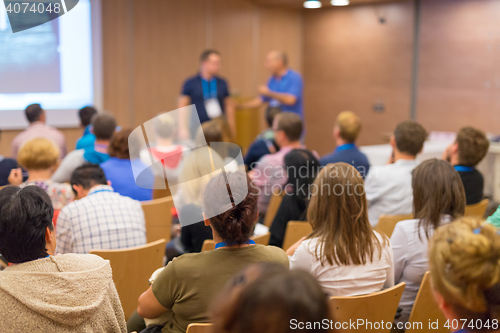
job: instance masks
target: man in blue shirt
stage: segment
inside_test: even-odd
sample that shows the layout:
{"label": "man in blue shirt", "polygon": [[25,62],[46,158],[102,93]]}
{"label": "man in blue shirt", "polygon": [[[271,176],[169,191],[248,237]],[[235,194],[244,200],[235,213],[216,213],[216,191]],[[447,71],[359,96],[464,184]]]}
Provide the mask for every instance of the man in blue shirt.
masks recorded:
{"label": "man in blue shirt", "polygon": [[76,149],[85,149],[89,147],[93,147],[95,140],[95,136],[92,132],[91,127],[91,123],[92,117],[98,113],[94,107],[90,106],[86,106],[79,110],[78,114],[81,122],[81,127],[84,128],[83,136],[77,141],[76,145]]}
{"label": "man in blue shirt", "polygon": [[349,111],[345,111],[340,113],[337,117],[336,123],[334,127],[333,136],[336,143],[336,149],[331,153],[322,157],[320,160],[320,164],[324,166],[330,163],[344,162],[350,164],[356,168],[364,179],[369,170],[370,166],[368,159],[363,153],[359,151],[355,144],[355,141],[358,136],[362,126],[360,118],[354,113]]}
{"label": "man in blue shirt", "polygon": [[257,107],[265,103],[272,107],[280,107],[283,112],[292,112],[298,114],[303,120],[303,81],[300,74],[288,68],[288,59],[285,53],[278,51],[272,51],[267,55],[265,63],[266,68],[270,71],[272,76],[268,81],[267,85],[260,86],[258,89],[260,96],[248,102],[241,105],[241,107],[249,107],[247,108]]}
{"label": "man in blue shirt", "polygon": [[[235,108],[230,95],[228,85],[225,80],[218,76],[221,66],[221,58],[219,53],[214,50],[205,50],[200,57],[200,70],[198,74],[187,79],[184,83],[178,103],[178,108],[182,108],[194,104],[201,124],[212,119],[225,115],[229,124],[231,132],[234,138],[236,132],[235,119]],[[183,139],[189,139],[191,131],[191,137],[193,137],[197,129],[198,125],[191,114],[191,119],[187,119],[187,112],[183,112],[179,119],[179,136]]]}

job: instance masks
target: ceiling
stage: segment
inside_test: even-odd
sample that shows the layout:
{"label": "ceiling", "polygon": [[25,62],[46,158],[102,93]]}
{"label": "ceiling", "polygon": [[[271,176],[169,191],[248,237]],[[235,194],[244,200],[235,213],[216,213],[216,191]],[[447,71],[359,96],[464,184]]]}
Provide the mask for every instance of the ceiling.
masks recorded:
{"label": "ceiling", "polygon": [[[274,6],[287,7],[294,8],[303,7],[304,0],[250,0],[261,5]],[[394,2],[399,1],[405,1],[403,0],[350,0],[350,4],[352,5],[374,3]],[[323,8],[332,7],[329,0],[320,0],[323,4]]]}

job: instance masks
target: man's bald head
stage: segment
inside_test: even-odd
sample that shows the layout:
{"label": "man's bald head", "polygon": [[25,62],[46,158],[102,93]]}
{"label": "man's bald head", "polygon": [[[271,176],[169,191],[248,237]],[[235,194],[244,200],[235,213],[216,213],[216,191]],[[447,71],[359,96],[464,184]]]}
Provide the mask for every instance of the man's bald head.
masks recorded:
{"label": "man's bald head", "polygon": [[288,59],[287,54],[281,51],[274,50],[274,51],[269,52],[266,58],[265,67],[273,74],[278,74],[282,71],[288,67]]}

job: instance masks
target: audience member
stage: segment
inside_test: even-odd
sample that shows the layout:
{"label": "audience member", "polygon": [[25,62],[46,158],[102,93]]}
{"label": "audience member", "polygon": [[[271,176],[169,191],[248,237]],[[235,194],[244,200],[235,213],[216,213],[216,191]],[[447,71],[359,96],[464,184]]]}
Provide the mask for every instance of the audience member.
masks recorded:
{"label": "audience member", "polygon": [[[3,157],[5,156],[0,155],[0,186],[4,186],[9,184],[8,178],[11,172],[11,170],[19,168],[18,167],[18,165],[15,159],[7,158]],[[0,137],[1,135],[1,129],[0,131]]]}
{"label": "audience member", "polygon": [[[163,330],[170,332],[185,332],[188,325],[194,322],[203,322],[208,320],[209,305],[214,295],[218,294],[229,279],[247,265],[260,262],[276,262],[288,267],[288,259],[283,250],[275,247],[257,245],[249,239],[251,235],[258,216],[256,189],[242,172],[228,172],[211,179],[206,188],[203,196],[205,216],[214,216],[205,219],[205,223],[212,227],[214,240],[216,244],[216,250],[198,253],[186,254],[171,261],[154,281],[152,285],[139,299],[138,314],[145,318],[155,318],[167,312],[170,314]],[[232,204],[227,202],[229,194]],[[227,208],[224,213],[219,212]],[[235,201],[240,204],[234,205]]]}
{"label": "audience member", "polygon": [[52,180],[63,183],[64,182],[69,182],[73,171],[78,167],[86,163],[99,164],[109,159],[108,151],[108,147],[110,140],[116,129],[116,120],[112,115],[106,114],[97,114],[92,119],[92,124],[93,132],[96,138],[94,145],[83,149],[75,150],[70,153],[64,158],[59,167],[52,177]]}
{"label": "audience member", "polygon": [[250,146],[246,155],[244,162],[248,169],[248,170],[252,170],[256,162],[263,156],[268,154],[272,154],[278,151],[279,148],[274,139],[274,132],[272,129],[272,127],[275,116],[281,112],[281,108],[268,106],[265,113],[268,128],[258,135],[256,139]]}
{"label": "audience member", "polygon": [[434,298],[453,329],[465,328],[454,332],[498,332],[500,317],[500,233],[494,228],[477,219],[463,218],[453,223],[439,228],[431,241],[429,260]]}
{"label": "audience member", "polygon": [[310,151],[302,149],[295,149],[286,155],[284,159],[287,175],[287,182],[285,186],[285,194],[270,228],[271,235],[269,243],[271,245],[282,247],[286,228],[289,221],[306,221],[306,209],[309,201],[310,191],[310,186],[314,181],[319,171],[320,166],[319,162],[316,158]]}
{"label": "audience member", "polygon": [[78,114],[80,119],[80,126],[84,129],[83,136],[77,141],[76,145],[76,149],[85,149],[93,146],[95,142],[95,136],[92,132],[92,128],[91,123],[92,117],[98,113],[94,107],[90,106],[86,106],[79,110]]}
{"label": "audience member", "polygon": [[312,226],[313,230],[312,234],[293,245],[286,253],[291,256],[290,267],[305,269],[315,276],[324,290],[328,292],[330,296],[347,296],[371,293],[394,285],[394,266],[391,246],[387,237],[373,230],[368,219],[367,204],[363,186],[363,179],[359,172],[349,164],[340,162],[335,164],[330,164],[322,169],[313,184],[314,188],[311,192],[311,198],[307,214],[307,220]]}
{"label": "audience member", "polygon": [[411,214],[413,198],[412,197],[411,178],[412,170],[419,164],[415,156],[422,151],[427,135],[427,131],[419,124],[411,120],[400,123],[396,128],[390,140],[393,151],[388,165],[377,167],[372,167],[365,180],[365,190],[369,208],[368,212],[370,222],[373,227],[377,225],[380,215],[385,215]]}
{"label": "audience member", "polygon": [[109,261],[93,255],[66,254],[56,256],[56,245],[55,228],[52,222],[53,208],[49,197],[43,190],[35,186],[22,188],[10,186],[0,191],[0,253],[12,265],[0,273],[0,307],[3,318],[0,322],[0,332],[106,332],[111,333],[126,332],[126,325],[122,308],[112,277],[112,273]]}
{"label": "audience member", "polygon": [[494,226],[499,229],[500,229],[500,205],[492,215],[487,218],[486,222],[493,225]]}
{"label": "audience member", "polygon": [[[152,190],[154,182],[154,178],[153,173],[139,158],[131,159],[131,156],[139,156],[140,147],[135,147],[139,140],[129,140],[129,136],[133,133],[131,129],[124,129],[119,132],[115,132],[108,147],[108,153],[110,157],[108,160],[100,164],[108,181],[110,181],[115,192],[139,201],[146,201],[152,199]],[[134,176],[133,170],[143,170],[136,180]],[[130,150],[137,151],[131,153]]]}
{"label": "audience member", "polygon": [[144,214],[140,202],[114,192],[112,187],[108,185],[104,172],[98,165],[87,164],[76,168],[71,177],[71,185],[76,194],[77,200],[63,208],[59,215],[57,229],[57,238],[58,242],[57,253],[89,253],[90,250],[127,248],[146,244],[146,235]]}
{"label": "audience member", "polygon": [[276,187],[281,188],[286,182],[286,172],[284,172],[284,157],[292,150],[296,148],[305,148],[300,142],[302,130],[302,120],[298,115],[290,112],[283,112],[276,115],[273,125],[273,130],[275,134],[275,140],[280,149],[278,152],[264,156],[259,160],[254,168],[249,174],[260,191],[258,202],[258,206],[260,214],[265,214],[272,194]]}
{"label": "audience member", "polygon": [[26,186],[34,185],[43,189],[49,196],[53,204],[54,210],[58,211],[74,200],[74,195],[70,185],[66,183],[58,183],[51,180],[50,178],[57,166],[59,155],[59,151],[52,141],[42,137],[38,137],[30,140],[23,144],[18,153],[18,161],[21,166],[27,170],[28,176],[27,181],[23,182],[23,174],[21,168],[13,169],[9,177],[9,182],[13,185],[17,185],[22,188]]}
{"label": "audience member", "polygon": [[[214,325],[213,332],[224,333],[244,333],[249,332],[272,333],[291,333],[296,331],[325,332],[330,332],[329,327],[331,327],[329,307],[327,298],[316,280],[309,273],[299,270],[288,271],[278,265],[252,265],[242,273],[236,276],[226,287],[224,292],[211,304],[211,319]],[[326,319],[329,326],[324,325]],[[299,323],[305,327],[299,328]]]}
{"label": "audience member", "polygon": [[364,178],[365,178],[369,171],[370,165],[366,155],[359,151],[359,150],[355,144],[355,142],[361,130],[362,126],[361,119],[354,113],[349,111],[345,111],[340,113],[337,117],[333,132],[333,136],[336,146],[335,150],[331,153],[322,157],[320,160],[321,165],[325,166],[330,163],[344,162],[353,165]]}
{"label": "audience member", "polygon": [[489,147],[489,141],[483,132],[472,127],[463,127],[458,133],[454,143],[448,146],[444,154],[443,158],[452,164],[459,174],[464,186],[466,197],[466,201],[467,205],[479,203],[483,198],[484,179],[480,171],[475,168],[486,155]]}
{"label": "audience member", "polygon": [[67,150],[64,134],[58,130],[46,124],[46,113],[40,104],[32,104],[26,107],[25,112],[26,117],[29,123],[29,127],[14,138],[11,144],[12,152],[12,157],[16,159],[20,147],[28,140],[38,137],[44,137],[54,142],[59,149],[61,159],[65,157]]}
{"label": "audience member", "polygon": [[393,248],[395,268],[395,283],[405,282],[406,286],[400,301],[399,307],[403,309],[401,316],[397,322],[407,322],[423,277],[428,268],[428,258],[427,254],[428,242],[435,230],[440,226],[449,223],[458,217],[464,214],[465,206],[465,195],[463,186],[458,174],[450,164],[442,160],[432,159],[422,162],[413,172],[411,186],[413,190],[413,207],[415,219],[398,222],[391,237],[391,243]]}

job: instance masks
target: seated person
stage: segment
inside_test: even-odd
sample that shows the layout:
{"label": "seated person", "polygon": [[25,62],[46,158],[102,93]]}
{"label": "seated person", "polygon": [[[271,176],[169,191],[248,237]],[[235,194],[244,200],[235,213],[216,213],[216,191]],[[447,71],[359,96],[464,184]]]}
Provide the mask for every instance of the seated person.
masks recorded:
{"label": "seated person", "polygon": [[391,246],[387,237],[372,229],[368,219],[366,198],[363,189],[363,180],[359,172],[351,165],[342,162],[334,164],[330,164],[322,169],[313,184],[315,189],[311,190],[311,197],[307,213],[307,221],[312,225],[313,231],[308,237],[304,237],[286,251],[290,257],[290,269],[303,269],[309,272],[318,279],[319,283],[330,296],[347,296],[367,294],[394,286],[394,266]]}
{"label": "seated person", "polygon": [[413,171],[412,181],[414,214],[415,219],[398,222],[391,237],[391,241],[394,257],[394,265],[395,283],[405,282],[406,286],[401,298],[399,306],[402,310],[401,317],[395,320],[405,324],[409,317],[424,275],[428,268],[428,243],[436,229],[451,222],[464,214],[465,206],[465,193],[459,175],[450,164],[443,160],[431,159],[423,162]]}
{"label": "seated person", "polygon": [[91,120],[94,115],[98,113],[94,107],[90,106],[86,106],[79,110],[78,114],[80,119],[80,126],[84,129],[83,136],[79,139],[77,141],[76,145],[76,149],[85,149],[89,147],[93,147],[95,140],[95,136],[92,132]]}
{"label": "seated person", "polygon": [[354,113],[349,111],[345,111],[338,114],[336,122],[333,132],[333,136],[336,144],[335,150],[331,153],[322,157],[320,160],[321,165],[325,166],[330,163],[344,162],[353,165],[364,178],[365,178],[369,171],[370,165],[366,155],[359,151],[355,144],[355,142],[361,130],[362,126],[360,118]]}
{"label": "seated person", "polygon": [[82,332],[109,333],[126,332],[126,325],[122,308],[112,277],[110,262],[94,255],[84,255],[74,254],[56,255],[56,240],[53,222],[53,209],[49,196],[37,186],[28,186],[22,189],[16,186],[10,186],[0,191],[0,251],[4,259],[13,264],[0,273],[0,307],[3,317],[0,323],[0,332]]}
{"label": "seated person", "polygon": [[446,160],[451,163],[458,172],[462,180],[466,195],[466,204],[470,205],[478,203],[483,200],[484,179],[480,171],[475,168],[487,154],[489,146],[489,141],[483,132],[472,127],[465,127],[459,130],[454,143],[447,147],[443,157]]}
{"label": "seated person", "polygon": [[275,141],[281,149],[276,153],[263,156],[249,173],[250,178],[254,180],[254,184],[258,187],[260,191],[258,203],[259,213],[263,215],[266,213],[268,205],[274,189],[277,187],[282,187],[286,182],[286,173],[284,169],[284,157],[292,150],[298,148],[305,148],[300,142],[303,126],[301,118],[297,114],[290,112],[281,112],[274,118],[273,129],[275,133]]}
{"label": "seated person", "polygon": [[73,171],[78,167],[84,164],[99,164],[109,159],[108,151],[108,147],[110,140],[116,129],[116,120],[112,115],[103,113],[95,115],[92,119],[92,124],[93,132],[96,138],[94,145],[86,148],[72,151],[65,157],[51,179],[56,182],[64,183],[65,182],[69,182]]}
{"label": "seated person", "polygon": [[[115,192],[123,196],[129,197],[135,200],[142,201],[152,200],[152,190],[154,182],[153,172],[138,158],[131,158],[131,156],[139,156],[139,152],[140,148],[136,147],[138,140],[128,140],[133,130],[127,129],[123,129],[119,132],[115,132],[111,139],[108,148],[109,159],[99,165],[103,170],[108,181],[110,181]],[[134,175],[133,170],[143,170],[136,180]],[[136,151],[131,153],[128,149]]]}
{"label": "seated person", "polygon": [[416,122],[409,120],[401,123],[397,126],[394,133],[391,137],[390,141],[393,151],[388,164],[384,166],[372,167],[365,180],[365,184],[366,198],[368,202],[368,209],[369,219],[372,226],[377,226],[380,215],[388,215],[411,214],[413,201],[411,183],[412,176],[411,175],[412,171],[418,164],[416,157],[422,150],[427,134],[424,128]]}
{"label": "seated person", "polygon": [[[9,158],[3,157],[5,156],[0,155],[0,186],[4,186],[9,184],[8,178],[11,172],[11,170],[19,168],[17,163],[16,160]],[[0,131],[0,137],[1,135],[1,129]]]}
{"label": "seated person", "polygon": [[249,168],[247,169],[251,171],[255,164],[261,157],[265,155],[274,153],[279,150],[279,148],[274,140],[274,133],[272,127],[273,122],[276,115],[281,112],[281,108],[278,106],[274,107],[268,106],[265,112],[266,119],[268,126],[268,128],[258,135],[256,139],[250,146],[244,160],[245,165]]}
{"label": "seated person", "polygon": [[[191,323],[208,321],[209,306],[214,296],[220,292],[226,283],[238,272],[249,264],[263,262],[277,262],[288,268],[288,259],[284,251],[276,247],[259,245],[249,239],[254,228],[258,215],[256,189],[243,172],[229,172],[212,178],[204,191],[203,197],[204,207],[204,216],[214,216],[205,219],[205,223],[212,228],[216,250],[197,253],[185,254],[171,261],[154,281],[151,287],[140,296],[137,312],[142,317],[151,319],[156,318],[168,311],[169,315],[162,332],[185,332],[187,327]],[[222,207],[227,207],[227,211],[219,213]],[[228,205],[228,198],[233,204]]]}
{"label": "seated person", "polygon": [[285,194],[270,228],[271,235],[269,245],[282,247],[286,229],[289,221],[306,221],[306,211],[310,195],[310,187],[317,175],[320,167],[319,162],[316,158],[310,151],[302,149],[295,149],[286,155],[284,160],[287,174],[287,182],[285,186]]}
{"label": "seated person", "polygon": [[34,185],[43,189],[50,197],[55,211],[58,211],[74,200],[74,195],[71,186],[66,183],[63,184],[52,181],[50,178],[57,166],[59,155],[59,150],[51,140],[40,137],[28,141],[22,145],[18,153],[18,161],[21,166],[27,170],[28,176],[27,181],[23,182],[23,174],[20,168],[12,170],[8,181],[13,185],[17,185],[22,188],[30,185]]}
{"label": "seated person", "polygon": [[42,137],[49,139],[58,147],[60,154],[60,158],[64,158],[66,154],[67,150],[64,133],[46,124],[46,113],[40,104],[31,104],[25,108],[25,114],[26,118],[29,123],[29,127],[14,138],[11,144],[13,158],[17,158],[17,154],[20,148],[24,143],[33,138]]}
{"label": "seated person", "polygon": [[129,248],[146,244],[145,217],[140,202],[114,192],[113,188],[109,186],[103,170],[96,164],[86,164],[76,168],[71,177],[71,185],[76,195],[77,200],[64,207],[59,214],[57,226],[57,253],[78,253],[83,254],[88,253],[92,250],[103,250]]}
{"label": "seated person", "polygon": [[[211,321],[214,325],[213,332],[236,333],[258,332],[263,333],[287,333],[299,328],[299,323],[309,323],[322,322],[331,318],[327,298],[318,282],[308,273],[300,270],[289,271],[276,264],[256,264],[249,267],[232,279],[227,285],[222,293],[213,302],[211,308]],[[327,327],[322,326],[321,328],[309,329],[299,329],[299,331],[322,332],[331,332]]]}
{"label": "seated person", "polygon": [[[459,328],[465,320],[464,330],[454,332],[498,332],[500,317],[500,235],[496,229],[477,219],[463,218],[438,229],[431,241],[429,261],[432,280],[433,295],[439,307],[449,322],[460,323]],[[474,325],[475,330],[468,330]]]}

